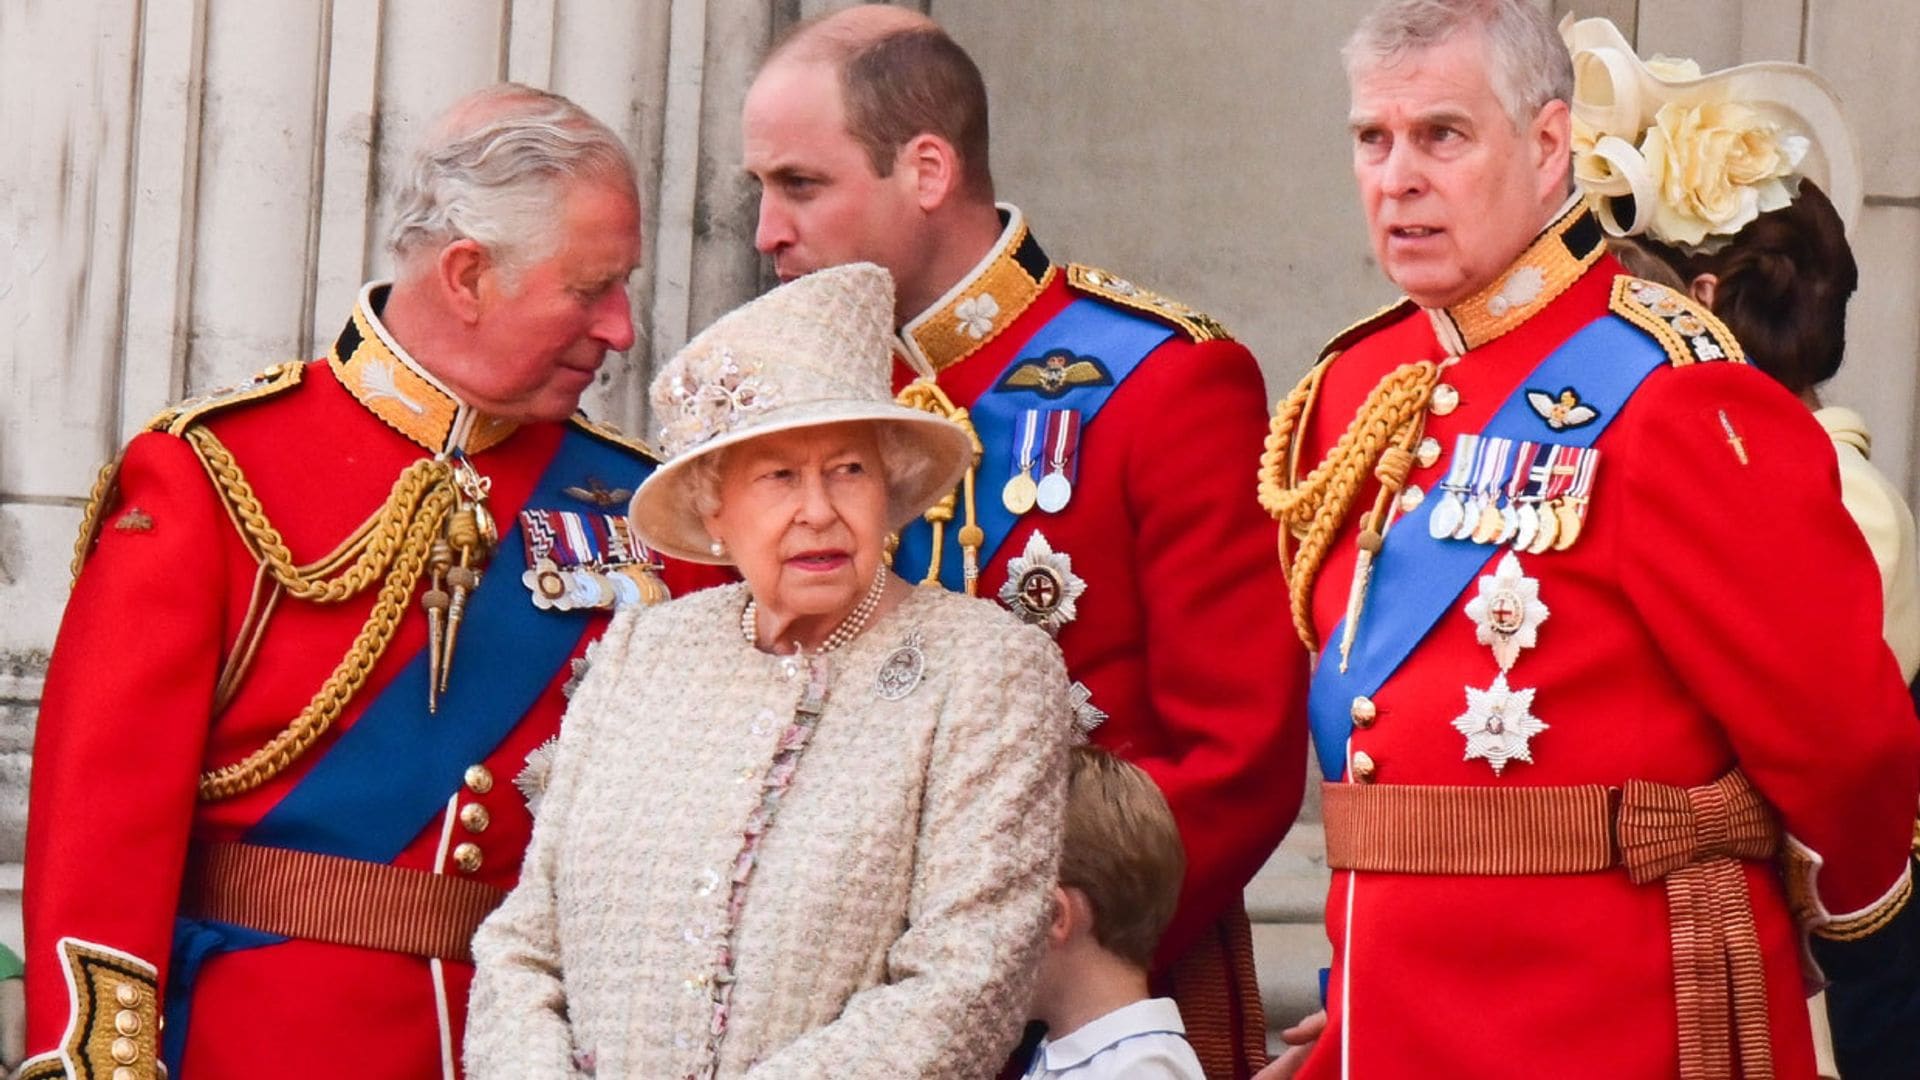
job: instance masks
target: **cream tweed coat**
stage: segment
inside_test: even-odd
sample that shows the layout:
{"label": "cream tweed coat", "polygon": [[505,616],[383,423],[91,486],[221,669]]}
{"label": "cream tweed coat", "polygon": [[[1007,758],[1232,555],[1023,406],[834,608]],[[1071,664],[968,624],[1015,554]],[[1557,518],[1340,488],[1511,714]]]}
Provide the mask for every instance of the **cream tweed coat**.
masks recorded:
{"label": "cream tweed coat", "polygon": [[[735,584],[615,618],[562,725],[519,886],[480,930],[464,1057],[472,1080],[580,1077],[679,1080],[683,1077],[833,1078],[990,1077],[1004,1061],[1022,1028],[1056,872],[1070,714],[1063,661],[1049,637],[988,602],[923,587],[833,655],[829,698],[758,853],[737,919],[730,1012],[715,1072],[709,1072],[714,942],[726,940],[731,876],[743,834],[807,680],[804,669],[746,645],[738,625],[746,588]],[[876,688],[881,665],[914,634],[925,660],[925,678],[901,701],[883,700]]]}

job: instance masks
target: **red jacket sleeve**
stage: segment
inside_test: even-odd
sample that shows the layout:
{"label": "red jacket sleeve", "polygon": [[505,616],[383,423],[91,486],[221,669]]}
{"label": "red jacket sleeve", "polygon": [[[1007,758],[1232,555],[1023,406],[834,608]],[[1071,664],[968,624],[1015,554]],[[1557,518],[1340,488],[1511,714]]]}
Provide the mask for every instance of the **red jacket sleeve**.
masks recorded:
{"label": "red jacket sleeve", "polygon": [[1724,731],[1740,767],[1776,809],[1793,841],[1818,855],[1818,899],[1833,914],[1861,911],[1882,900],[1903,880],[1920,778],[1920,727],[1896,664],[1881,635],[1880,584],[1872,554],[1841,504],[1833,446],[1802,404],[1752,368],[1720,363],[1656,372],[1633,401],[1636,419],[1624,451],[1627,516],[1622,532],[1624,585],[1675,673]]}
{"label": "red jacket sleeve", "polygon": [[162,987],[218,665],[227,647],[223,630],[226,588],[221,556],[232,528],[197,457],[184,441],[164,434],[144,434],[130,443],[119,471],[118,494],[103,508],[98,542],[70,598],[52,657],[38,723],[33,762],[24,887],[30,1052],[53,1050],[67,1027],[70,1005],[58,943],[68,937],[130,955],[155,967]]}
{"label": "red jacket sleeve", "polygon": [[1222,341],[1164,348],[1129,379],[1124,392],[1148,411],[1130,418],[1146,436],[1132,440],[1126,470],[1130,516],[1137,524],[1137,587],[1146,613],[1148,705],[1163,734],[1159,752],[1131,757],[1160,785],[1179,823],[1189,862],[1179,910],[1157,953],[1161,963],[1182,955],[1198,933],[1234,901],[1275,848],[1298,812],[1304,783],[1306,657],[1291,628],[1286,587],[1275,552],[1273,526],[1257,503],[1252,478],[1267,427],[1264,383],[1252,355],[1239,343]]}

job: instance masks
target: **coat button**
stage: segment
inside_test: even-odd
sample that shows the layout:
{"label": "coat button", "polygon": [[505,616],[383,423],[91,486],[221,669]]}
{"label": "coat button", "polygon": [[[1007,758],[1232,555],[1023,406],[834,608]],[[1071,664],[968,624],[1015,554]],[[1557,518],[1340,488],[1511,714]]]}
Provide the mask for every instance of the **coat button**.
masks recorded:
{"label": "coat button", "polygon": [[136,1080],[137,1075],[132,1068],[125,1066],[117,1066],[111,1075],[112,1080]]}
{"label": "coat button", "polygon": [[490,813],[484,805],[477,803],[469,803],[461,807],[458,815],[461,825],[468,831],[474,833],[484,832],[491,823]]}
{"label": "coat button", "polygon": [[114,990],[116,1003],[124,1008],[132,1008],[140,1002],[140,993],[133,985],[126,983],[118,984]]}
{"label": "coat button", "polygon": [[1353,778],[1360,783],[1373,783],[1378,768],[1374,761],[1366,751],[1354,751],[1350,767]]}
{"label": "coat button", "polygon": [[121,1065],[130,1065],[137,1059],[139,1052],[138,1046],[132,1038],[122,1036],[113,1040],[108,1051],[113,1060]]}
{"label": "coat button", "polygon": [[1431,397],[1430,408],[1433,414],[1439,416],[1445,416],[1451,414],[1458,406],[1460,398],[1457,389],[1448,383],[1440,383],[1435,388]]}
{"label": "coat button", "polygon": [[1426,492],[1417,485],[1411,485],[1402,491],[1398,499],[1398,507],[1400,512],[1404,514],[1410,514],[1417,510],[1424,501]]}
{"label": "coat button", "polygon": [[475,794],[485,795],[493,789],[494,779],[492,773],[485,765],[476,764],[469,767],[464,773],[464,785]]}
{"label": "coat button", "polygon": [[1370,698],[1366,696],[1356,696],[1351,703],[1350,715],[1354,725],[1363,730],[1371,728],[1375,723],[1377,716],[1377,708]]}
{"label": "coat button", "polygon": [[1442,453],[1442,447],[1438,439],[1430,435],[1422,438],[1416,447],[1415,454],[1418,465],[1423,468],[1431,467],[1439,461]]}
{"label": "coat button", "polygon": [[116,1030],[120,1035],[131,1036],[138,1034],[141,1029],[141,1023],[138,1014],[131,1010],[122,1010],[116,1013],[114,1024]]}
{"label": "coat button", "polygon": [[477,872],[483,863],[483,853],[479,845],[469,842],[463,842],[453,849],[452,858],[460,872],[470,874]]}

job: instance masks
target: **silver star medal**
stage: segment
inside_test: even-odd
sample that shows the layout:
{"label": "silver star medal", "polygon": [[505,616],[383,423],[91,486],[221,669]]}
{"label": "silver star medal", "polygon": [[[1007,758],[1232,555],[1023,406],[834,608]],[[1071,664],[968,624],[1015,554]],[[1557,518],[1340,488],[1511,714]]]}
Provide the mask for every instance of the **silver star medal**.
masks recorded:
{"label": "silver star medal", "polygon": [[537,814],[538,808],[546,790],[558,742],[558,735],[550,738],[528,753],[525,760],[525,766],[513,781],[527,803],[529,814]]}
{"label": "silver star medal", "polygon": [[1524,575],[1516,556],[1510,550],[1501,557],[1494,574],[1479,577],[1477,596],[1466,605],[1465,614],[1476,622],[1476,642],[1490,646],[1502,672],[1510,670],[1522,649],[1535,647],[1539,626],[1548,618],[1549,610],[1539,598],[1539,581]]}
{"label": "silver star medal", "polygon": [[1510,689],[1506,676],[1522,650],[1536,646],[1539,627],[1550,615],[1539,596],[1539,581],[1524,574],[1516,556],[1510,551],[1503,554],[1493,574],[1479,577],[1477,596],[1466,605],[1465,614],[1476,622],[1476,641],[1491,647],[1501,671],[1487,690],[1466,687],[1467,709],[1452,725],[1468,739],[1464,760],[1485,759],[1499,776],[1509,760],[1532,762],[1529,740],[1549,726],[1531,713],[1535,688]]}
{"label": "silver star medal", "polygon": [[1094,731],[1108,719],[1108,714],[1091,703],[1091,690],[1082,682],[1076,681],[1070,686],[1069,701],[1073,714],[1074,740],[1076,744],[1086,742]]}
{"label": "silver star medal", "polygon": [[1510,690],[1504,673],[1497,675],[1492,685],[1485,691],[1467,687],[1465,691],[1468,702],[1466,712],[1453,721],[1453,726],[1465,736],[1467,741],[1464,760],[1485,759],[1499,776],[1509,760],[1532,762],[1529,745],[1530,738],[1546,730],[1548,725],[1533,715],[1531,710],[1535,689]]}
{"label": "silver star medal", "polygon": [[1055,552],[1042,533],[1037,530],[1032,533],[1022,554],[1009,561],[1006,581],[999,591],[999,599],[1024,621],[1040,626],[1053,635],[1077,617],[1077,598],[1086,591],[1086,582],[1072,572],[1071,557],[1063,552]]}

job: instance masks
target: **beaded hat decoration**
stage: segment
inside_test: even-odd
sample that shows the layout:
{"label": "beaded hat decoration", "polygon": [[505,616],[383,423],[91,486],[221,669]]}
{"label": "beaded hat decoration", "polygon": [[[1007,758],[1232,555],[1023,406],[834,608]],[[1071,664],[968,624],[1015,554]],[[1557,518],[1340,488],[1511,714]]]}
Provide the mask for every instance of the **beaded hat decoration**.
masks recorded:
{"label": "beaded hat decoration", "polygon": [[1799,179],[1807,178],[1822,187],[1850,230],[1863,201],[1858,154],[1831,86],[1813,70],[1791,62],[1755,62],[1704,75],[1694,61],[1659,57],[1643,61],[1612,23],[1599,17],[1575,21],[1570,15],[1559,28],[1572,56],[1575,78],[1572,112],[1575,179],[1593,201],[1604,228],[1618,237],[1647,234],[1667,244],[1705,250],[1726,242],[1760,214],[1786,206],[1795,195]]}
{"label": "beaded hat decoration", "polygon": [[770,433],[843,422],[871,422],[895,427],[913,454],[934,463],[929,469],[903,469],[887,461],[891,527],[903,526],[955,487],[973,455],[968,432],[947,419],[894,403],[892,389],[894,293],[891,275],[878,265],[859,263],[817,271],[788,283],[726,314],[687,343],[657,374],[650,391],[665,461],[636,491],[629,510],[635,529],[653,549],[687,561],[714,564],[729,561],[714,551],[692,496],[690,463],[702,456]]}

